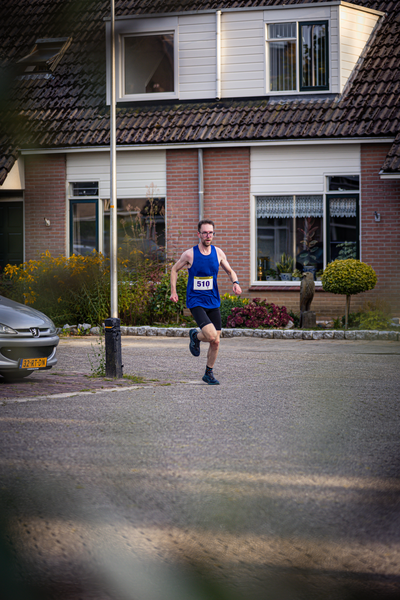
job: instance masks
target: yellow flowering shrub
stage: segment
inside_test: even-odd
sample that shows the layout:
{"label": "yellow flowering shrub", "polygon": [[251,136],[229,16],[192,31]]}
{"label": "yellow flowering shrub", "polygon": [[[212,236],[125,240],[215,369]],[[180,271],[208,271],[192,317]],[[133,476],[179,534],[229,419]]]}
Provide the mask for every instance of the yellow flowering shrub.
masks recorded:
{"label": "yellow flowering shrub", "polygon": [[[31,260],[19,265],[6,265],[3,274],[3,281],[8,283],[2,286],[2,293],[15,300],[32,306],[48,315],[57,325],[87,323],[97,325],[110,315],[110,267],[108,258],[95,251],[86,256],[78,255],[53,257],[48,251],[37,260]],[[128,324],[147,323],[151,318],[149,304],[153,282],[159,279],[160,265],[155,265],[150,261],[143,259],[140,263],[136,254],[131,261],[129,256],[118,260],[118,299],[122,323]]]}

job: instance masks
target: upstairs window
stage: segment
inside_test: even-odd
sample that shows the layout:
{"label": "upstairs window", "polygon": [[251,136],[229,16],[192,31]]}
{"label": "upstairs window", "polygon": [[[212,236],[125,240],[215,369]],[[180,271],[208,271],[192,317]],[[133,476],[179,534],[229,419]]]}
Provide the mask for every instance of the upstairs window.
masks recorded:
{"label": "upstairs window", "polygon": [[161,34],[124,36],[124,54],[125,58],[124,65],[124,95],[174,93],[175,89],[174,58],[174,33],[163,33]]}
{"label": "upstairs window", "polygon": [[49,73],[53,71],[60,61],[71,42],[71,38],[45,38],[36,40],[35,44],[30,53],[18,61],[18,65],[23,73]]}
{"label": "upstairs window", "polygon": [[321,22],[299,23],[295,22],[267,24],[267,31],[268,68],[269,92],[309,91],[324,90],[329,89],[328,21]]}

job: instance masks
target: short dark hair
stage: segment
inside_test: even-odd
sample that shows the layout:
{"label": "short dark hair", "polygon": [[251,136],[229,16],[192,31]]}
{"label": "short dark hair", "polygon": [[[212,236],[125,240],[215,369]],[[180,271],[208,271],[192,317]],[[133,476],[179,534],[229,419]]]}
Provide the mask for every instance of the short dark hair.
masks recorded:
{"label": "short dark hair", "polygon": [[213,221],[210,219],[203,219],[199,221],[198,226],[198,232],[200,232],[203,224],[207,224],[212,225],[215,230],[215,225]]}

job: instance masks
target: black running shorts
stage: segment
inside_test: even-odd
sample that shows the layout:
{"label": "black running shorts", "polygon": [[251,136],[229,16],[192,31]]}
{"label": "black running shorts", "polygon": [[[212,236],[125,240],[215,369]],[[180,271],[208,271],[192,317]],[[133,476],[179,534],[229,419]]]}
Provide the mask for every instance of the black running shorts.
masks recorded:
{"label": "black running shorts", "polygon": [[217,331],[221,331],[221,319],[220,308],[206,309],[198,306],[190,309],[193,316],[197,324],[201,329],[207,325],[212,323]]}

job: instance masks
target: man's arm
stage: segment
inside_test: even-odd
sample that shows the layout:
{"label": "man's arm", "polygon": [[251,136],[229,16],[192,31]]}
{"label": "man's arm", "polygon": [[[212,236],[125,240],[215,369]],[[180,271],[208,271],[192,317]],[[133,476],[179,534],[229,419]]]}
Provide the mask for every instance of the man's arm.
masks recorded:
{"label": "man's arm", "polygon": [[226,256],[222,250],[219,248],[217,252],[219,257],[221,266],[230,278],[233,285],[233,292],[237,295],[239,295],[243,292],[237,280],[237,276],[236,272],[232,269],[227,260]]}
{"label": "man's arm", "polygon": [[193,250],[191,249],[183,253],[179,260],[174,264],[171,270],[170,280],[171,284],[171,293],[170,300],[174,302],[178,302],[178,297],[176,289],[177,280],[178,276],[178,272],[183,268],[191,265],[193,261],[193,256],[192,258]]}

